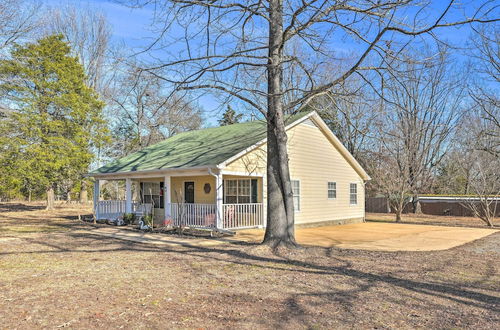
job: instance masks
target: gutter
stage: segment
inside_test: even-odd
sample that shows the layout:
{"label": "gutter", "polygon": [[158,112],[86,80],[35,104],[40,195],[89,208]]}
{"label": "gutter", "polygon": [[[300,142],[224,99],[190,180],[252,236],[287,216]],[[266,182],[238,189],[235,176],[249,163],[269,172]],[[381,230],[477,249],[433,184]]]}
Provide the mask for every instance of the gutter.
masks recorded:
{"label": "gutter", "polygon": [[209,169],[213,166],[198,166],[194,167],[184,167],[176,168],[158,169],[138,171],[119,172],[107,173],[87,173],[82,176],[86,177],[125,177],[138,175],[145,174],[159,174],[159,175],[171,172],[180,172],[184,171]]}

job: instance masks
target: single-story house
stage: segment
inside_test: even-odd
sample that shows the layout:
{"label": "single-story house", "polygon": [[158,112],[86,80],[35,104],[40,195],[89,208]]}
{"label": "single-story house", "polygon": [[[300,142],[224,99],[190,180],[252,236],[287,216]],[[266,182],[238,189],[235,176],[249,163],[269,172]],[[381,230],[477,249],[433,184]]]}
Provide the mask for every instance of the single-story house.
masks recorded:
{"label": "single-story house", "polygon": [[[97,218],[106,218],[109,214],[119,212],[133,213],[141,204],[153,204],[155,223],[167,222],[195,226],[204,226],[231,229],[265,226],[266,210],[266,121],[257,120],[248,122],[181,133],[110,163],[88,174],[95,178],[94,191],[95,214]],[[332,132],[316,112],[312,111],[287,117],[286,126],[288,137],[289,164],[292,182],[296,224],[307,225],[342,223],[363,221],[365,214],[365,182],[371,178]],[[125,201],[99,201],[99,180],[125,180]]]}

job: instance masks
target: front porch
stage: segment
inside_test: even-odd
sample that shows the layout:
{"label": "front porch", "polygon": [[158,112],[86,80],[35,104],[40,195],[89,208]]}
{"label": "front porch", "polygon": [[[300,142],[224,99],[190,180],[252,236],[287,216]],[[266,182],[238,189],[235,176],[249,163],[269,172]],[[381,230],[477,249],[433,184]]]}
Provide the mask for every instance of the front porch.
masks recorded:
{"label": "front porch", "polygon": [[[214,174],[191,176],[179,174],[160,177],[117,178],[96,179],[94,186],[94,214],[97,219],[106,219],[115,218],[126,213],[135,213],[139,210],[150,209],[156,226],[167,225],[225,229],[238,229],[263,227],[265,223],[263,200],[263,177],[258,175],[242,175],[236,173],[213,175]],[[112,180],[124,182],[124,197],[111,200],[102,200],[101,195],[101,183]]]}

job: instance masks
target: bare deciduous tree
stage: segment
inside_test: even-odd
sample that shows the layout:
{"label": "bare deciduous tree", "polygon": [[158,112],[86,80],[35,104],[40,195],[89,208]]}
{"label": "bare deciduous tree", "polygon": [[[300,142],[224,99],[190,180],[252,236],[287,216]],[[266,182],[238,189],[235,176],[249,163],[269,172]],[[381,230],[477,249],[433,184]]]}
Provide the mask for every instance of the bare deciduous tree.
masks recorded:
{"label": "bare deciduous tree", "polygon": [[473,106],[484,120],[480,121],[481,126],[477,138],[478,144],[476,148],[487,152],[496,157],[500,157],[500,99],[499,95],[500,77],[500,25],[490,25],[492,26],[482,27],[475,30],[476,34],[472,39],[473,55],[477,61],[472,67],[480,79],[469,92],[473,100]]}
{"label": "bare deciduous tree", "polygon": [[500,205],[500,177],[498,171],[500,167],[500,162],[499,158],[484,151],[478,150],[470,152],[474,157],[472,165],[471,177],[469,182],[473,195],[468,196],[463,205],[469,209],[477,217],[484,221],[490,227],[494,226],[493,220],[498,213],[497,210]]}
{"label": "bare deciduous tree", "polygon": [[380,104],[377,98],[373,93],[370,87],[360,79],[350,79],[341,84],[330,93],[318,97],[314,99],[309,103],[307,108],[317,111],[329,127],[353,156],[364,165],[365,161],[365,151],[370,148],[374,137],[376,122],[378,121]]}
{"label": "bare deciduous tree", "polygon": [[[217,0],[207,2],[196,0],[139,0],[127,2],[137,6],[155,6],[158,26],[158,38],[147,49],[154,56],[162,52],[162,58],[157,65],[148,66],[154,71],[162,69],[161,78],[176,85],[178,89],[194,91],[207,90],[231,96],[242,104],[260,111],[267,119],[267,211],[267,223],[264,243],[273,247],[284,246],[296,246],[294,235],[294,211],[287,152],[286,113],[293,113],[308,103],[315,97],[326,93],[355,73],[374,68],[367,60],[372,56],[390,53],[394,58],[408,42],[403,36],[415,37],[425,35],[436,36],[433,32],[439,28],[454,26],[475,22],[485,23],[497,20],[491,13],[495,8],[493,1],[485,1],[477,4],[477,10],[458,20],[454,0],[437,9],[428,1],[333,1],[329,0],[295,1],[270,0],[266,2],[247,0],[243,1]],[[332,45],[344,41],[344,46],[351,47],[356,44],[361,51],[349,53],[334,51]],[[347,64],[332,77],[331,67],[340,57],[344,57]],[[418,4],[418,11],[411,8]]]}
{"label": "bare deciduous tree", "polygon": [[150,73],[138,70],[135,66],[130,66],[127,71],[120,79],[116,80],[115,90],[111,103],[112,110],[117,119],[117,126],[115,130],[117,137],[116,142],[120,146],[115,146],[114,151],[121,155],[136,151],[181,132],[200,128],[202,123],[201,111],[195,104],[191,103],[179,93],[168,93],[164,82]]}
{"label": "bare deciduous tree", "polygon": [[2,0],[0,3],[0,51],[4,48],[26,37],[36,29],[36,27],[40,24],[38,14],[41,6],[37,1],[14,0]]}
{"label": "bare deciduous tree", "polygon": [[[452,70],[445,52],[438,52],[434,57],[430,57],[421,63],[410,55],[401,64],[395,64],[385,82],[384,91],[384,103],[383,118],[377,135],[379,142],[379,157],[383,157],[378,166],[383,167],[374,170],[374,184],[388,196],[390,202],[396,213],[396,221],[401,221],[401,214],[411,195],[416,196],[412,200],[417,201],[416,195],[430,189],[435,168],[439,165],[449,146],[448,142],[459,120],[463,106],[461,102],[466,89],[462,77]],[[414,205],[415,211],[418,205]]]}
{"label": "bare deciduous tree", "polygon": [[110,48],[111,28],[105,16],[101,13],[89,8],[76,8],[68,5],[62,8],[50,10],[46,13],[45,22],[46,34],[63,34],[71,45],[73,51],[78,57],[85,70],[87,77],[87,84],[99,92],[102,96],[106,95],[105,89],[110,73],[109,67],[113,64],[110,58]]}
{"label": "bare deciduous tree", "polygon": [[493,226],[493,220],[496,215],[499,202],[500,190],[500,177],[498,172],[500,168],[500,157],[490,149],[483,147],[492,145],[491,141],[497,138],[493,135],[483,133],[490,131],[492,124],[489,118],[485,117],[481,108],[474,108],[472,112],[463,120],[463,137],[458,146],[462,160],[468,160],[468,164],[462,165],[463,172],[468,171],[469,198],[463,203],[475,216],[480,218],[489,226]]}

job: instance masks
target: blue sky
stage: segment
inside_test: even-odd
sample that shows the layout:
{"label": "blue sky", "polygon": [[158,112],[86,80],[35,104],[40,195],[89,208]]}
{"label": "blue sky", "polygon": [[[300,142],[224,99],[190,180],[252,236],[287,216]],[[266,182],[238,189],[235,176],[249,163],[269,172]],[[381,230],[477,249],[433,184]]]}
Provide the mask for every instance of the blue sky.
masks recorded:
{"label": "blue sky", "polygon": [[86,7],[99,11],[105,14],[113,28],[113,34],[116,40],[122,40],[126,41],[128,45],[138,47],[142,45],[141,39],[150,37],[149,24],[153,11],[146,9],[135,9],[129,8],[113,1],[101,0],[90,0],[86,1],[76,0],[43,0],[44,3],[52,7],[59,7],[67,5]]}

